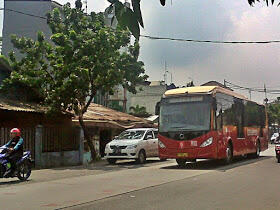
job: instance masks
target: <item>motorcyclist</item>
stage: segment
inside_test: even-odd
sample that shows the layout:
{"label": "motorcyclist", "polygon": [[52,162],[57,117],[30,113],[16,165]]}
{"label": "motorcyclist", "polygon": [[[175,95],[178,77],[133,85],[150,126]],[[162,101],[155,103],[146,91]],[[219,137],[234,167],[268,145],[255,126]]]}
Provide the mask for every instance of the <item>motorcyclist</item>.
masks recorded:
{"label": "motorcyclist", "polygon": [[10,132],[11,139],[8,143],[4,145],[8,150],[7,154],[8,152],[7,158],[8,162],[6,165],[7,169],[4,175],[5,176],[6,176],[12,172],[14,172],[15,167],[16,163],[23,155],[23,145],[24,141],[22,137],[21,138],[21,133],[19,129],[17,128],[12,128]]}

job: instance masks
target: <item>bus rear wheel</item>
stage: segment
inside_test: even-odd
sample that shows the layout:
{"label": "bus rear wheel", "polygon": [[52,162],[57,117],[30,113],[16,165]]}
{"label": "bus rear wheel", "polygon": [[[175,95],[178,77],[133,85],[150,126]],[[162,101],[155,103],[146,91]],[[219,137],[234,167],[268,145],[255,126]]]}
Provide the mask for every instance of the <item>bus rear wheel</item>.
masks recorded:
{"label": "bus rear wheel", "polygon": [[177,163],[180,168],[184,168],[186,165],[186,160],[184,159],[176,159],[176,161]]}

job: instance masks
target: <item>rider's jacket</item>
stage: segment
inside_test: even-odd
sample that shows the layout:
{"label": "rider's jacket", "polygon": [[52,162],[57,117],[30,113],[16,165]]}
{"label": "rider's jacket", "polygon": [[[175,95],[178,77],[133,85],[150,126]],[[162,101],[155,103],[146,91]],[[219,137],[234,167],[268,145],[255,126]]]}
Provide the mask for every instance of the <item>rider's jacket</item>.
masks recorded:
{"label": "rider's jacket", "polygon": [[23,145],[24,141],[22,137],[16,137],[12,139],[6,144],[4,145],[8,148],[13,148],[15,153],[20,152],[18,153],[23,153]]}

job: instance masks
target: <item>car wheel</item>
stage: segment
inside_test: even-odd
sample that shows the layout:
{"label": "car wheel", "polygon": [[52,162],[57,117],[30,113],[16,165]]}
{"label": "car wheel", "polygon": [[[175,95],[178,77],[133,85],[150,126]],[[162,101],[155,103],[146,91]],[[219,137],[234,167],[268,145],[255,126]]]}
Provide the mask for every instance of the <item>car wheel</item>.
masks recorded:
{"label": "car wheel", "polygon": [[279,159],[278,157],[277,162],[280,163],[280,158]]}
{"label": "car wheel", "polygon": [[117,160],[118,159],[114,159],[111,158],[107,159],[107,162],[110,164],[115,164]]}
{"label": "car wheel", "polygon": [[146,155],[144,150],[141,150],[138,155],[137,162],[137,163],[142,164],[144,164],[146,161]]}
{"label": "car wheel", "polygon": [[180,168],[184,168],[186,165],[186,160],[184,159],[176,159],[176,161],[177,163]]}

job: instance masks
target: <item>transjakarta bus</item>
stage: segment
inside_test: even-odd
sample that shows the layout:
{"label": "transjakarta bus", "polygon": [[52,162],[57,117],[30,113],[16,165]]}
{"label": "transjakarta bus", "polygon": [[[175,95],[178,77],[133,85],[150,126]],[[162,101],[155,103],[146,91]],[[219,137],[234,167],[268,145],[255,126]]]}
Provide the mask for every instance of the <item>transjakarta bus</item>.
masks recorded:
{"label": "transjakarta bus", "polygon": [[183,166],[188,162],[196,161],[196,159],[224,159],[227,163],[231,162],[234,156],[242,156],[251,155],[258,158],[260,152],[268,149],[268,123],[266,111],[264,106],[251,101],[245,97],[230,90],[214,86],[200,86],[196,87],[180,88],[167,91],[164,95],[160,103],[159,132],[159,155],[161,159],[176,159],[179,166]]}

